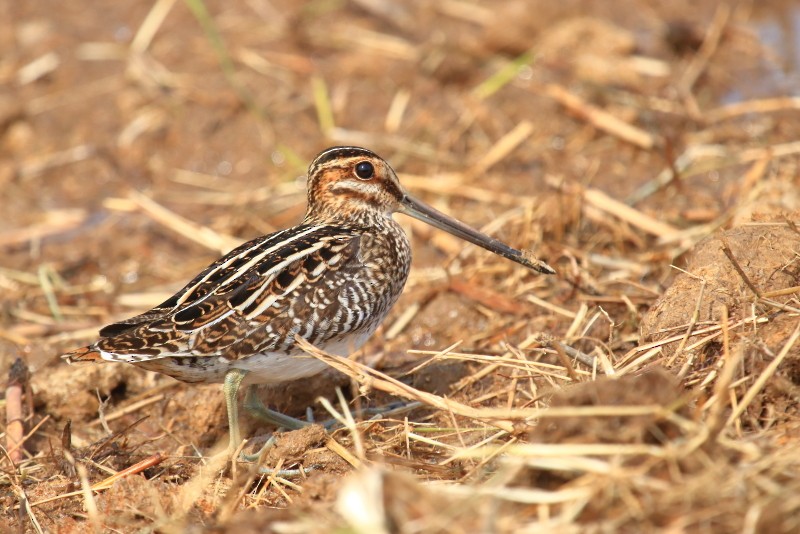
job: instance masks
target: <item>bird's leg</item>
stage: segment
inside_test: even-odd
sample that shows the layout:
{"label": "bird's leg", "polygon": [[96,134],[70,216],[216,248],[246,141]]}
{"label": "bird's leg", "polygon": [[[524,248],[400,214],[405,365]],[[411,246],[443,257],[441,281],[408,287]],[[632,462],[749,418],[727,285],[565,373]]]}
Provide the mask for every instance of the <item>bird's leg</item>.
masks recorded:
{"label": "bird's leg", "polygon": [[[317,466],[311,466],[307,467],[302,467],[295,469],[276,469],[264,467],[259,467],[257,471],[261,474],[282,477],[291,477],[301,475],[307,475],[314,470]],[[274,446],[277,440],[277,436],[273,433],[259,451],[253,454],[245,454],[244,450],[240,454],[240,459],[247,462],[260,463],[264,454],[272,447]]]}
{"label": "bird's leg", "polygon": [[268,408],[258,398],[255,385],[251,385],[246,392],[244,403],[244,407],[253,414],[262,419],[281,428],[292,430],[297,430],[310,425],[310,423],[294,418]]}
{"label": "bird's leg", "polygon": [[[244,402],[244,407],[256,416],[268,422],[277,426],[279,430],[285,429],[298,430],[314,423],[310,409],[308,416],[309,423],[267,408],[257,395],[257,389],[255,385],[250,385],[246,391]],[[419,402],[405,403],[399,402],[383,407],[366,409],[361,413],[379,416],[413,409],[423,405]],[[246,462],[259,462],[263,454],[276,444],[276,435],[272,434],[260,450],[253,454],[245,454],[243,450],[239,457]],[[277,471],[261,467],[258,471],[263,474],[282,476],[295,476],[301,473],[307,474],[314,469],[314,466],[297,470],[281,470]],[[335,418],[320,424],[328,431],[339,424]]]}
{"label": "bird's leg", "polygon": [[[321,424],[328,432],[340,424],[336,419],[330,419],[324,422],[316,423],[313,418],[313,413],[309,407],[306,422],[270,409],[265,406],[257,395],[257,389],[255,385],[250,385],[245,393],[244,407],[254,415],[276,426],[280,429],[297,430],[313,424]],[[366,408],[361,411],[361,416],[378,416],[390,413],[408,411],[419,407],[423,404],[418,402],[410,403],[396,402],[383,407]]]}
{"label": "bird's leg", "polygon": [[230,455],[239,447],[241,440],[238,417],[237,394],[240,386],[248,371],[234,368],[228,371],[225,376],[223,386],[223,392],[225,399],[228,417],[230,438],[228,451]]}
{"label": "bird's leg", "polygon": [[242,450],[239,456],[242,461],[249,462],[259,462],[263,454],[267,452],[270,448],[274,446],[277,439],[276,435],[272,433],[262,447],[255,453],[251,454],[247,454]]}
{"label": "bird's leg", "polygon": [[[277,426],[279,430],[284,429],[297,430],[305,427],[311,424],[267,408],[258,397],[255,384],[248,387],[245,396],[244,407],[254,415],[268,422]],[[243,460],[251,462],[258,461],[265,452],[274,445],[277,437],[273,434],[256,454],[249,455],[242,452],[240,456]]]}
{"label": "bird's leg", "polygon": [[418,401],[410,402],[396,401],[383,406],[375,407],[369,407],[362,410],[360,414],[362,416],[370,416],[369,420],[376,420],[380,418],[410,411],[422,407],[423,403]]}

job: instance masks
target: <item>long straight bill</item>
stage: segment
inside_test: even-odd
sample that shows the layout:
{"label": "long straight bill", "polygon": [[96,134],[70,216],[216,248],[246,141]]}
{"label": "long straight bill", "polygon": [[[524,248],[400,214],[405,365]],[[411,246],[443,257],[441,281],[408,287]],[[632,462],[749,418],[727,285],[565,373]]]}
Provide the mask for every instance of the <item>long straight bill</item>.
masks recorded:
{"label": "long straight bill", "polygon": [[424,222],[492,252],[543,274],[555,274],[555,270],[544,262],[537,259],[531,254],[513,248],[500,241],[482,233],[420,201],[406,194],[401,201],[402,212]]}

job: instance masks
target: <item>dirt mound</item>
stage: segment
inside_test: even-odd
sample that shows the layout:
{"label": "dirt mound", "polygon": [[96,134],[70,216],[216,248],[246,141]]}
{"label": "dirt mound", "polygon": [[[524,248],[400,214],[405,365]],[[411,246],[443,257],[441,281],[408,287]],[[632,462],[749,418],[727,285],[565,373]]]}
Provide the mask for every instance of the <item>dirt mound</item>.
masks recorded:
{"label": "dirt mound", "polygon": [[[792,222],[760,221],[723,232],[699,243],[691,253],[691,258],[685,271],[677,275],[673,283],[644,316],[641,329],[643,343],[660,343],[664,364],[685,379],[688,385],[699,385],[711,389],[726,360],[740,363],[733,381],[741,380],[740,391],[748,383],[748,377],[757,377],[768,371],[770,376],[747,410],[748,424],[757,428],[797,416],[800,387],[800,344],[787,345],[798,325],[797,289],[800,284],[800,232]],[[770,369],[777,357],[777,369]]]}
{"label": "dirt mound", "polygon": [[550,408],[597,406],[610,407],[610,415],[592,418],[568,416],[544,418],[531,434],[531,441],[546,443],[663,443],[672,439],[679,433],[678,427],[654,412],[635,415],[626,415],[614,412],[613,407],[662,406],[667,412],[675,411],[683,416],[688,416],[687,402],[689,397],[672,374],[662,369],[656,368],[645,371],[642,375],[617,378],[602,378],[563,389],[550,399]]}

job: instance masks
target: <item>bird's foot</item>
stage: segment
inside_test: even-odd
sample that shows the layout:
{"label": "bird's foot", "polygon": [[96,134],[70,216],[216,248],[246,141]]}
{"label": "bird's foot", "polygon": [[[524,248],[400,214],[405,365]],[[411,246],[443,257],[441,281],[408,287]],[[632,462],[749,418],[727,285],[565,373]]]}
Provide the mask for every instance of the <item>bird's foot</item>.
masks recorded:
{"label": "bird's foot", "polygon": [[[277,434],[273,432],[266,440],[264,444],[256,453],[248,454],[243,450],[239,451],[238,459],[243,462],[260,464],[266,454],[271,448],[275,446],[277,439]],[[258,469],[259,474],[284,478],[289,477],[306,476],[317,468],[313,466],[291,469],[276,469],[259,466]]]}

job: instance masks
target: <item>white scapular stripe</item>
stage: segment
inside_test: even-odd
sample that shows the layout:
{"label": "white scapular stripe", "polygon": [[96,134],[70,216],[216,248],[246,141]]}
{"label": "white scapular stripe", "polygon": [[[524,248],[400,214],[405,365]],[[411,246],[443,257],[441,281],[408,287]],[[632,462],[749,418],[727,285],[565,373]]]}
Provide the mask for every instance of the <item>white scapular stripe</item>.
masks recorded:
{"label": "white scapular stripe", "polygon": [[[263,276],[269,277],[273,276],[285,268],[290,264],[317,251],[327,244],[325,241],[318,241],[308,248],[297,252],[289,256],[266,272]],[[260,303],[258,307],[246,316],[247,320],[251,320],[259,315],[270,306],[278,297],[272,296]],[[266,288],[269,284],[264,284],[259,292],[249,297],[243,304],[236,308],[240,310],[245,309],[255,301]],[[304,281],[304,276],[297,276],[283,294],[287,294],[295,289],[298,285]]]}
{"label": "white scapular stripe", "polygon": [[[319,229],[319,226],[313,226],[300,233],[291,236],[277,243],[261,252],[255,256],[243,266],[225,280],[220,282],[219,286],[225,285],[239,276],[251,268],[266,256],[273,253],[280,248]],[[259,247],[264,243],[256,243],[256,244],[237,255],[230,258],[225,262],[210,271],[200,280],[194,285],[186,290],[183,295],[179,298],[176,308],[185,303],[199,286],[204,283],[215,274],[221,270],[226,268],[233,262],[246,256]],[[213,290],[197,302],[201,302],[213,294]]]}

